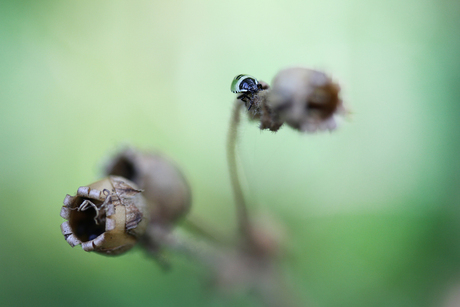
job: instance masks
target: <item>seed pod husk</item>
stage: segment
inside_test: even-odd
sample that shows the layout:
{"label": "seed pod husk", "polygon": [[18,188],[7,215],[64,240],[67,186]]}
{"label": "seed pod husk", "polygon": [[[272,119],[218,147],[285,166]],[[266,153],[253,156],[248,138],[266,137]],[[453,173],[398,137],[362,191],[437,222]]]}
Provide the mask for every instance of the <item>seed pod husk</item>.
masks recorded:
{"label": "seed pod husk", "polygon": [[272,84],[268,99],[268,105],[279,117],[283,121],[293,128],[301,131],[310,132],[314,132],[318,130],[333,130],[337,127],[334,115],[345,111],[339,96],[340,88],[338,84],[333,82],[331,78],[322,72],[301,67],[295,67],[286,69],[280,71],[275,77]]}
{"label": "seed pod husk", "polygon": [[149,222],[150,216],[146,203],[139,188],[132,182],[124,178],[116,176],[110,176],[97,182],[79,188],[75,196],[67,195],[64,201],[64,205],[61,210],[61,215],[66,221],[61,224],[61,230],[67,242],[73,247],[80,244],[85,251],[94,251],[108,255],[118,255],[132,248],[144,233]]}
{"label": "seed pod husk", "polygon": [[106,169],[106,175],[113,175],[122,176],[131,180],[144,191],[143,194],[146,200],[149,204],[152,223],[170,224],[175,222],[190,211],[191,204],[191,194],[189,186],[183,175],[177,167],[171,162],[159,154],[150,152],[142,152],[133,148],[127,148],[111,159]]}

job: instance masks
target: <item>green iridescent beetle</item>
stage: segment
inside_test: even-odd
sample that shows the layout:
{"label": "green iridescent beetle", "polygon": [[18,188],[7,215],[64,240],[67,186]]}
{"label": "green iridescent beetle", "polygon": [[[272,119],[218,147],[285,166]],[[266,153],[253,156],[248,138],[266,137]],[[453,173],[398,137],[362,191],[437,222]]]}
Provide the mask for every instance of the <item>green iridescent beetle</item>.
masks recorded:
{"label": "green iridescent beetle", "polygon": [[253,95],[257,93],[262,90],[262,86],[257,79],[252,76],[245,74],[240,74],[235,76],[231,84],[231,88],[230,88],[233,93],[244,93],[236,98],[240,99],[246,103],[250,103],[249,104],[248,110],[250,110],[253,104]]}

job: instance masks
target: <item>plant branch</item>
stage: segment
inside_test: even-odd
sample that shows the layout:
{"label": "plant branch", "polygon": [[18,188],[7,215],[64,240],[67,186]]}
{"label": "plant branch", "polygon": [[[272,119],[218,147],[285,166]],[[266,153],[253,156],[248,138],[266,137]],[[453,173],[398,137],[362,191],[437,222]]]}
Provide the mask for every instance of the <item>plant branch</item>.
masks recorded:
{"label": "plant branch", "polygon": [[181,222],[181,225],[187,230],[192,233],[197,235],[202,238],[219,245],[231,245],[233,240],[223,235],[215,229],[209,226],[209,224],[205,223],[201,220],[199,220],[195,217],[189,216]]}

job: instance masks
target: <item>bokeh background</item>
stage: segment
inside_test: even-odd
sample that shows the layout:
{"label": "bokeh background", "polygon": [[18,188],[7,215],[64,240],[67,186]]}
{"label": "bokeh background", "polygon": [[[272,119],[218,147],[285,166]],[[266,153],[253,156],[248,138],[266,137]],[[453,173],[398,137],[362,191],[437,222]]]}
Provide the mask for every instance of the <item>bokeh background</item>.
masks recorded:
{"label": "bokeh background", "polygon": [[454,299],[460,283],[460,176],[460,102],[460,2],[447,0],[205,1],[0,1],[0,187],[1,203],[0,226],[0,306],[259,306],[256,299],[241,293],[223,297],[209,290],[206,272],[185,257],[170,255],[173,269],[166,274],[139,249],[114,259],[70,248],[60,233],[60,208],[65,195],[75,193],[78,187],[98,179],[105,158],[124,144],[156,149],[173,158],[186,174],[193,191],[193,209],[190,216],[206,222],[220,232],[230,235],[235,231],[234,211],[225,158],[225,140],[233,96],[229,89],[232,77],[245,72],[269,82],[279,70],[296,64],[325,71],[343,86],[342,97],[353,113],[336,132],[304,136],[284,126],[278,133],[260,132],[254,123],[243,121],[239,152],[247,196],[255,212],[267,212],[286,228],[288,256],[281,266],[286,279],[305,306],[460,306]]}

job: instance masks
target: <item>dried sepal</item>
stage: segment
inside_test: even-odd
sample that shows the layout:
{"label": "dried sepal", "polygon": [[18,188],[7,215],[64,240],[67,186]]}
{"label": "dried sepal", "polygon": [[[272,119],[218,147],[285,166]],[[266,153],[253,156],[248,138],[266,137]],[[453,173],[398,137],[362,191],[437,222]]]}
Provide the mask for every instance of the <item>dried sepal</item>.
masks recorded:
{"label": "dried sepal", "polygon": [[177,167],[170,161],[159,154],[148,152],[142,152],[133,148],[127,148],[111,159],[106,169],[106,175],[113,175],[122,176],[129,179],[142,189],[144,190],[143,194],[150,207],[151,220],[157,223],[169,224],[174,222],[189,212],[191,204],[191,194],[189,186],[183,175]]}
{"label": "dried sepal", "polygon": [[[281,121],[277,113],[273,111],[267,103],[270,91],[270,87],[267,83],[263,81],[258,81],[261,86],[262,90],[256,93],[253,93],[251,97],[253,104],[250,110],[248,110],[248,115],[250,120],[258,121],[260,122],[259,129],[263,130],[267,129],[273,132],[275,132],[279,130],[283,124],[283,121]],[[245,104],[246,110],[248,107],[247,102]]]}
{"label": "dried sepal", "polygon": [[334,130],[337,126],[334,115],[345,112],[341,99],[339,95],[340,89],[339,85],[323,72],[300,67],[295,67],[282,70],[275,76],[268,98],[268,105],[279,117],[283,121],[293,128],[305,132],[314,132],[318,130]]}
{"label": "dried sepal", "polygon": [[61,231],[69,245],[74,246],[80,244],[85,251],[94,251],[109,255],[116,255],[124,252],[133,247],[146,230],[150,217],[146,203],[141,193],[142,191],[135,184],[124,178],[115,176],[110,176],[87,186],[80,187],[75,196],[67,195],[64,200],[64,205],[61,210],[61,215],[66,221],[61,224]]}

